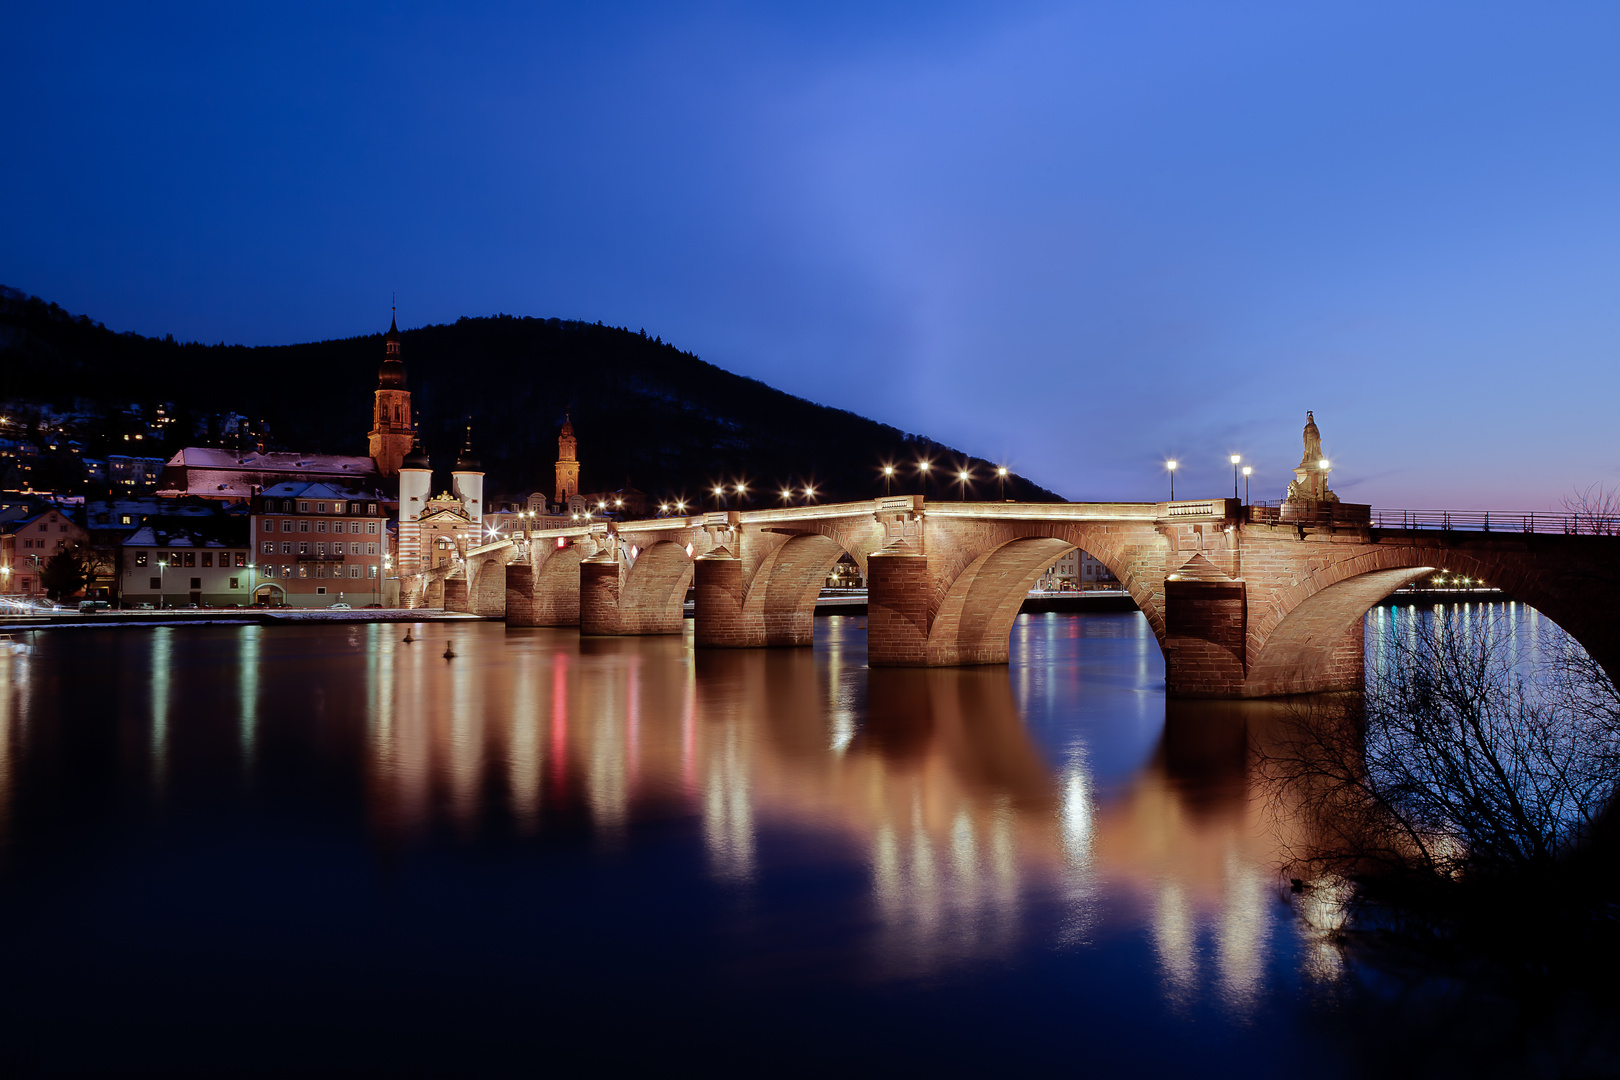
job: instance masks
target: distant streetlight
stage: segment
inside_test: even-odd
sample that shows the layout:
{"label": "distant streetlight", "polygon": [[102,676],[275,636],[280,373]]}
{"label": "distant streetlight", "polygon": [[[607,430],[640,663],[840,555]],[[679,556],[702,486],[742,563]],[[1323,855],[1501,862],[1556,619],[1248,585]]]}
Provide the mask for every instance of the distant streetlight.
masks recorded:
{"label": "distant streetlight", "polygon": [[1238,498],[1238,467],[1242,455],[1234,454],[1230,456],[1230,461],[1233,467],[1234,487],[1234,499]]}
{"label": "distant streetlight", "polygon": [[814,500],[816,494],[816,490],[812,485],[807,485],[804,489],[804,496],[807,502],[807,503]]}
{"label": "distant streetlight", "polygon": [[958,470],[957,478],[959,485],[959,501],[964,501],[967,487],[972,475],[970,471],[966,466]]}
{"label": "distant streetlight", "polygon": [[999,466],[996,470],[998,485],[998,501],[1005,501],[1004,487],[1008,474],[1008,469],[1004,466]]}
{"label": "distant streetlight", "polygon": [[927,485],[928,475],[931,468],[931,461],[925,458],[918,461],[917,466],[920,483],[920,492],[926,499],[927,491]]}
{"label": "distant streetlight", "polygon": [[745,483],[738,481],[735,485],[735,493],[738,499],[739,507],[741,507],[747,494],[747,487]]}
{"label": "distant streetlight", "polygon": [[781,496],[784,504],[790,504],[793,494],[792,488],[784,487],[781,491]]}
{"label": "distant streetlight", "polygon": [[166,565],[166,561],[160,559],[158,563],[160,571],[160,599],[158,609],[162,610],[164,606],[164,581]]}
{"label": "distant streetlight", "polygon": [[677,511],[684,515],[686,508],[686,504],[684,500],[678,500],[675,504]]}
{"label": "distant streetlight", "polygon": [[891,464],[885,464],[882,468],[884,478],[885,492],[885,497],[890,496],[892,479],[895,472],[895,467]]}
{"label": "distant streetlight", "polygon": [[1244,504],[1249,506],[1250,502],[1249,488],[1250,490],[1250,479],[1253,469],[1249,466],[1244,466],[1241,471],[1244,478]]}
{"label": "distant streetlight", "polygon": [[712,492],[717,501],[717,509],[724,509],[725,488],[724,485],[715,485]]}
{"label": "distant streetlight", "polygon": [[1170,478],[1170,501],[1174,502],[1174,475],[1179,463],[1173,459],[1167,461],[1166,465]]}

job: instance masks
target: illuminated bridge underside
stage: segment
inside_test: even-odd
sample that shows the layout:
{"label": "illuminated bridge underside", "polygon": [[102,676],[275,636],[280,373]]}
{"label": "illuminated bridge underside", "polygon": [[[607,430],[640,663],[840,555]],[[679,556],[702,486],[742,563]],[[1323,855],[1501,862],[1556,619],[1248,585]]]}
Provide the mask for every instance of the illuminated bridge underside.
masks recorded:
{"label": "illuminated bridge underside", "polygon": [[1335,522],[1319,526],[1247,523],[1237,500],[1095,504],[931,503],[905,496],[853,503],[610,523],[517,536],[468,551],[456,568],[407,585],[407,595],[525,626],[576,626],[590,635],[679,633],[687,587],[696,587],[695,641],[703,649],[809,645],[815,600],[828,570],[847,553],[868,577],[870,665],[931,667],[1007,663],[1010,630],[1027,590],[1064,552],[1081,548],[1104,563],[1136,601],[1165,653],[1168,689],[1176,696],[1259,697],[1359,687],[1363,673],[1363,616],[1374,604],[1405,584],[1437,570],[1483,579],[1542,611],[1577,638],[1613,674],[1620,672],[1620,638],[1609,615],[1620,601],[1620,538],[1596,536],[1411,532]]}

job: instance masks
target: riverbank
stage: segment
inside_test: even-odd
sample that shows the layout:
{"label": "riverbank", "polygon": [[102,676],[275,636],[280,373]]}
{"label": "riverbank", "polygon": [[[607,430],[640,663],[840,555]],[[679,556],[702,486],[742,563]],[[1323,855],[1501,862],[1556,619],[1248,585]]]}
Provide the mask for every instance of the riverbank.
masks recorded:
{"label": "riverbank", "polygon": [[0,615],[0,632],[67,627],[210,625],[302,625],[312,623],[353,623],[443,621],[482,621],[482,616],[436,609],[284,609],[227,609],[108,611],[85,613],[70,611],[23,615]]}

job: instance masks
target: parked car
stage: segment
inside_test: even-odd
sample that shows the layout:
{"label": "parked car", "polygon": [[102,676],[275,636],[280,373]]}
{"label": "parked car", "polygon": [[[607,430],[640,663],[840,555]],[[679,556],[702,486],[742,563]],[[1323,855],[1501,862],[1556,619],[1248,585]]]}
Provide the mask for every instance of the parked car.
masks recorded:
{"label": "parked car", "polygon": [[330,604],[330,610],[351,610],[351,605],[341,602]]}
{"label": "parked car", "polygon": [[84,600],[79,603],[79,611],[82,613],[92,613],[98,611],[108,610],[110,607],[110,602],[103,600],[95,600]]}
{"label": "parked car", "polygon": [[154,610],[154,605],[149,602],[142,602],[133,606],[135,610]]}

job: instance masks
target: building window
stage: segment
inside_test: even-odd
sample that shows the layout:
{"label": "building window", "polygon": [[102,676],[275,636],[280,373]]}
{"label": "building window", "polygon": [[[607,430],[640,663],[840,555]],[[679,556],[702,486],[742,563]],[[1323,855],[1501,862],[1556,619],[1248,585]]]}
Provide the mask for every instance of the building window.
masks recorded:
{"label": "building window", "polygon": [[201,559],[202,559],[201,563],[202,567],[211,568],[213,564],[213,554],[210,552],[203,552]]}
{"label": "building window", "polygon": [[262,553],[267,554],[274,554],[276,544],[272,541],[267,541],[262,544],[261,549]]}
{"label": "building window", "polygon": [[334,503],[332,513],[340,515],[346,513],[345,503],[341,502]]}
{"label": "building window", "polygon": [[316,512],[323,514],[327,513],[327,504],[323,502],[318,503]]}
{"label": "building window", "polygon": [[298,504],[298,511],[301,513],[309,513],[309,503],[306,501],[300,501]]}
{"label": "building window", "polygon": [[281,532],[291,532],[293,529],[293,521],[284,519],[281,523]]}
{"label": "building window", "polygon": [[327,530],[327,522],[324,520],[318,520],[315,524],[315,531],[319,533],[325,533]]}
{"label": "building window", "polygon": [[307,565],[300,565],[298,568],[298,572],[297,576],[301,579],[309,578],[309,569]]}
{"label": "building window", "polygon": [[201,578],[197,577],[192,577],[190,580],[190,590],[201,590]]}
{"label": "building window", "polygon": [[128,525],[132,524],[132,515],[125,514],[120,516],[120,524],[124,525]]}
{"label": "building window", "polygon": [[147,551],[138,551],[135,555],[134,566],[141,567],[147,566],[149,557]]}
{"label": "building window", "polygon": [[168,565],[177,567],[183,565],[183,558],[182,553],[175,551],[170,551],[168,558]]}
{"label": "building window", "polygon": [[349,568],[349,574],[350,578],[359,578],[361,575],[361,567],[357,565],[354,565]]}
{"label": "building window", "polygon": [[286,555],[290,555],[292,552],[292,542],[283,542],[281,545],[281,554]]}
{"label": "building window", "polygon": [[350,543],[350,555],[359,555],[361,552],[361,545],[357,542]]}
{"label": "building window", "polygon": [[325,563],[317,564],[317,578],[328,578],[328,568]]}
{"label": "building window", "polygon": [[377,511],[376,510],[376,503],[368,503],[366,512],[371,515],[375,515]]}
{"label": "building window", "polygon": [[308,555],[310,546],[308,541],[298,543],[298,555]]}
{"label": "building window", "polygon": [[324,595],[327,591],[325,587],[317,587],[316,591],[318,595]]}
{"label": "building window", "polygon": [[377,523],[373,521],[366,524],[366,532],[370,534],[376,534],[378,530]]}
{"label": "building window", "polygon": [[196,553],[189,551],[184,553],[184,565],[188,568],[194,568],[196,564]]}
{"label": "building window", "polygon": [[239,588],[239,579],[235,577],[231,577],[229,580],[229,589],[235,590]]}
{"label": "building window", "polygon": [[308,533],[310,530],[309,525],[311,524],[306,520],[300,520],[298,523],[298,531],[302,533]]}
{"label": "building window", "polygon": [[360,523],[356,520],[355,522],[351,522],[349,531],[353,534],[359,534],[361,530]]}
{"label": "building window", "polygon": [[234,555],[234,563],[236,568],[245,568],[247,552],[236,552]]}
{"label": "building window", "polygon": [[366,544],[366,554],[374,556],[377,554],[377,545],[374,541]]}
{"label": "building window", "polygon": [[149,590],[158,590],[161,586],[160,577],[151,577],[149,580]]}
{"label": "building window", "polygon": [[293,510],[293,500],[284,500],[282,503],[282,511],[285,513],[291,513]]}

